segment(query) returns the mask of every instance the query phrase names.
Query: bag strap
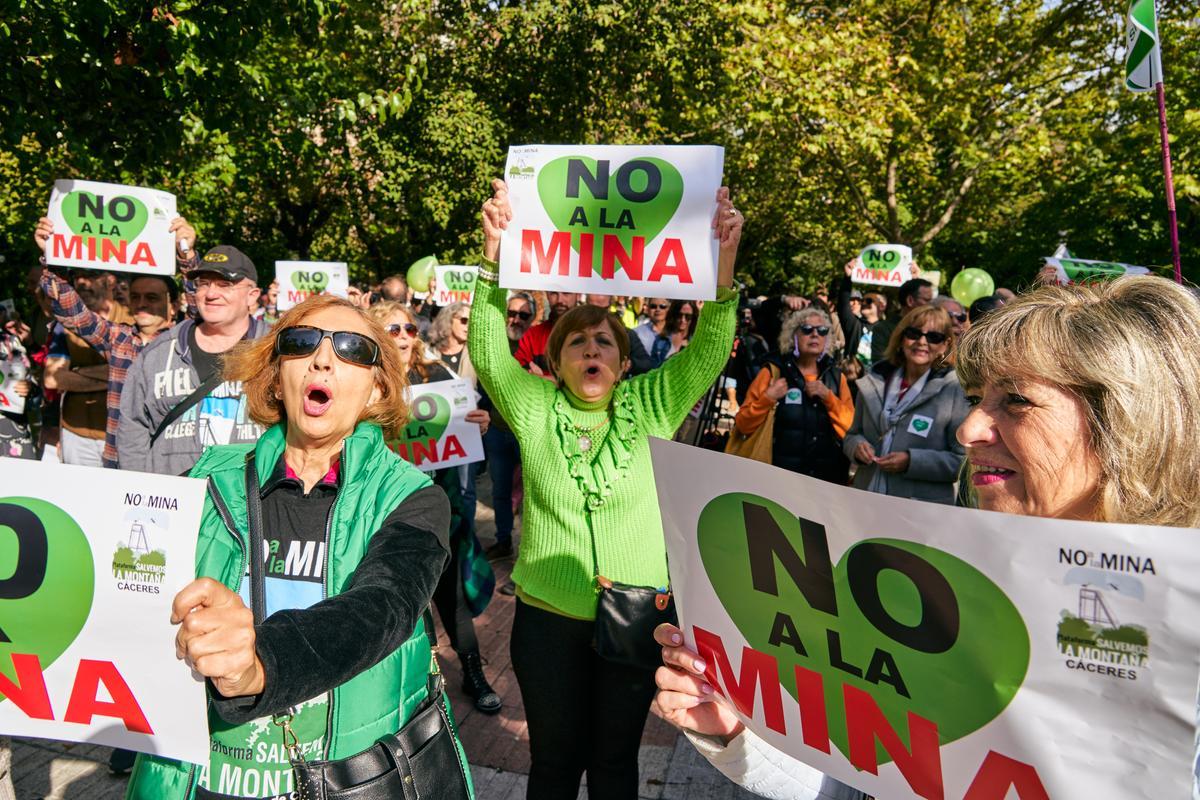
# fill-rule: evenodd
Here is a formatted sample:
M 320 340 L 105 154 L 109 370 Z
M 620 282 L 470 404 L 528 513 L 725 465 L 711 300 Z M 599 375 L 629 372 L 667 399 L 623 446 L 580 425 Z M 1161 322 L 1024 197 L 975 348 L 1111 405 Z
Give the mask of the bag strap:
M 150 438 L 150 446 L 152 446 L 165 430 L 170 425 L 181 417 L 217 387 L 222 381 L 222 375 L 219 371 L 203 382 L 190 394 L 184 398 L 170 410 L 157 427 Z
M 245 456 L 245 481 L 249 539 L 248 543 L 250 580 L 249 591 L 254 622 L 256 626 L 262 623 L 265 615 L 265 578 L 263 564 L 264 536 L 263 538 L 261 499 L 255 457 L 255 452 L 252 448 Z

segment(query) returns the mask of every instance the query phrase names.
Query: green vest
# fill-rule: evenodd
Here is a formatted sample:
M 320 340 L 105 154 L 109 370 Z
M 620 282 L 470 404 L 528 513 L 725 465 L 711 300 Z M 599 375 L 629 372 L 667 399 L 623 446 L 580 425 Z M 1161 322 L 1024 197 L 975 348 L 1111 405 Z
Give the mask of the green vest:
M 411 493 L 431 485 L 430 478 L 386 448 L 378 425 L 362 422 L 344 442 L 340 467 L 339 492 L 333 508 L 327 548 L 327 568 L 322 576 L 327 597 L 343 592 L 366 552 L 371 536 L 394 509 Z M 415 708 L 427 697 L 427 679 L 430 662 L 430 643 L 422 620 L 407 641 L 378 664 L 331 690 L 325 759 L 340 759 L 362 752 L 385 734 L 394 733 L 407 722 Z M 196 576 L 212 577 L 236 592 L 246 570 L 247 512 L 244 478 L 245 457 L 251 444 L 209 447 L 189 475 L 208 480 L 208 493 L 203 510 L 196 553 Z M 140 754 L 127 789 L 126 800 L 184 800 L 192 797 L 199 776 L 200 766 Z M 285 449 L 284 425 L 276 424 L 253 445 L 259 480 L 266 480 Z M 470 786 L 470 772 L 460 743 L 458 752 Z M 231 530 L 221 518 L 226 508 L 236 530 Z

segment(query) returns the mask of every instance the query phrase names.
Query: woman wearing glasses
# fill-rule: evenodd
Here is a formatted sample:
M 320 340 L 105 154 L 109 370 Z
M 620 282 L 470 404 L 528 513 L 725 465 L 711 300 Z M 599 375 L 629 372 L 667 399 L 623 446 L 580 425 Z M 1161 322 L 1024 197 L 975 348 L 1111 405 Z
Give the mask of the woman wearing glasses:
M 952 320 L 944 309 L 923 305 L 907 313 L 891 335 L 884 358 L 857 382 L 858 391 L 854 419 L 843 445 L 845 454 L 858 464 L 853 486 L 889 495 L 953 504 L 955 499 L 953 484 L 958 477 L 965 451 L 954 435 L 970 409 L 953 367 L 954 342 Z
M 757 432 L 774 410 L 772 463 L 777 466 L 844 486 L 848 479 L 849 463 L 842 450 L 842 443 L 854 416 L 854 403 L 847 380 L 827 348 L 831 326 L 829 316 L 823 311 L 811 307 L 793 313 L 784 321 L 779 338 L 779 357 L 772 356 L 756 376 L 735 419 L 737 430 L 747 437 Z
M 286 312 L 268 335 L 232 350 L 224 365 L 226 379 L 242 381 L 250 418 L 268 428 L 257 443 L 210 447 L 189 474 L 209 481 L 197 548 L 197 578 L 173 599 L 173 620 L 180 625 L 175 647 L 187 666 L 209 679 L 211 758 L 203 768 L 155 757 L 140 756 L 126 796 L 135 800 L 281 798 L 294 788 L 290 765 L 276 755 L 285 741 L 271 718 L 286 722 L 306 760 L 342 760 L 368 749 L 383 736 L 397 733 L 430 696 L 431 645 L 422 619 L 448 556 L 447 531 L 450 511 L 445 495 L 428 477 L 390 452 L 384 442 L 407 422 L 404 371 L 385 331 L 362 310 L 337 297 L 317 296 Z M 357 771 L 359 781 L 375 774 Z M 439 691 L 431 700 L 446 703 Z
M 450 536 L 450 559 L 440 577 L 433 599 L 446 632 L 463 668 L 463 692 L 473 699 L 476 708 L 484 713 L 493 714 L 502 710 L 502 700 L 485 678 L 472 612 L 465 600 L 459 562 L 473 533 L 468 521 L 468 510 L 463 495 L 458 466 L 429 473 L 434 483 L 445 491 L 451 505 Z M 384 301 L 371 307 L 367 314 L 382 324 L 396 348 L 409 385 L 418 385 L 454 379 L 454 375 L 436 358 L 428 357 L 418 336 L 418 329 L 409 310 L 398 302 Z M 486 410 L 477 409 L 466 414 L 465 420 L 481 425 L 481 433 L 487 434 L 491 417 Z

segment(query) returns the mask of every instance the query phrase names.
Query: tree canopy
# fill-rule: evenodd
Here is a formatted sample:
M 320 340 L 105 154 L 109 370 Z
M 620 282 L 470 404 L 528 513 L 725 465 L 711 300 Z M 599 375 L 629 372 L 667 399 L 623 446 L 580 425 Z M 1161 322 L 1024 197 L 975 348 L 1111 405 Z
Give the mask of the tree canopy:
M 805 289 L 828 277 L 868 242 L 909 243 L 925 267 L 984 267 L 1001 283 L 1028 284 L 1045 256 L 1063 242 L 1078 256 L 1163 266 L 1170 261 L 1154 98 L 1122 89 L 1124 29 L 1118 0 L 921 0 L 858 0 L 829 3 L 693 0 L 561 4 L 547 0 L 442 3 L 275 0 L 236 6 L 214 0 L 132 6 L 114 1 L 11 0 L 0 20 L 4 117 L 0 125 L 0 248 L 10 292 L 19 295 L 20 272 L 35 256 L 30 235 L 56 177 L 76 177 L 153 186 L 174 192 L 205 247 L 221 242 L 244 248 L 267 276 L 274 259 L 347 259 L 356 278 L 377 279 L 431 253 L 446 262 L 474 260 L 479 245 L 478 210 L 512 143 L 712 143 L 726 147 L 726 178 L 748 222 L 739 270 L 756 290 Z M 1200 255 L 1200 33 L 1189 0 L 1164 0 L 1160 20 L 1185 271 L 1191 273 Z

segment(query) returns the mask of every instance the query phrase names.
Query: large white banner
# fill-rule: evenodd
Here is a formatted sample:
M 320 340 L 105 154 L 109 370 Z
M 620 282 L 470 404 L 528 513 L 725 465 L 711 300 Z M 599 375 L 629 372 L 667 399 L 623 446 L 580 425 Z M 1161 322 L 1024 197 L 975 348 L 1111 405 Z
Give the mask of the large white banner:
M 55 227 L 44 253 L 48 264 L 67 267 L 107 270 L 171 276 L 175 271 L 175 235 L 168 230 L 171 222 L 177 216 L 175 195 L 155 189 L 79 180 L 56 180 L 52 191 L 47 214 Z
M 290 261 L 276 261 L 275 266 L 278 285 L 277 310 L 281 312 L 294 307 L 310 297 L 324 293 L 331 294 L 344 298 L 348 296 L 349 279 L 347 263 L 341 262 Z
M 1075 283 L 1090 283 L 1111 280 L 1124 275 L 1145 275 L 1151 272 L 1150 268 L 1117 262 L 1111 262 L 1051 256 L 1044 259 L 1045 263 L 1044 270 L 1053 272 L 1053 280 L 1061 285 L 1069 285 Z
M 1065 800 L 1186 798 L 1190 797 L 1200 656 L 1200 542 L 1198 531 L 1021 517 L 894 498 L 830 484 L 744 459 L 654 439 L 651 448 L 675 595 L 686 640 L 706 660 L 708 681 L 735 706 L 744 722 L 766 742 L 844 782 L 886 800 L 914 798 Z
M 429 471 L 481 461 L 485 458 L 479 425 L 466 421 L 465 415 L 477 407 L 476 393 L 470 381 L 463 378 L 409 386 L 410 421 L 399 437 L 387 444 L 393 451 L 422 470 Z
M 723 170 L 723 148 L 712 146 L 635 146 L 531 145 L 510 147 L 505 172 L 513 213 L 500 245 L 500 285 L 509 288 L 711 300 L 715 298 L 718 245 L 711 227 Z
M 199 480 L 0 458 L 0 479 L 5 489 L 0 501 L 0 649 L 0 734 L 101 744 L 206 764 L 209 749 L 205 683 L 175 656 L 176 627 L 170 624 L 172 599 L 195 575 L 195 548 L 206 483 Z

